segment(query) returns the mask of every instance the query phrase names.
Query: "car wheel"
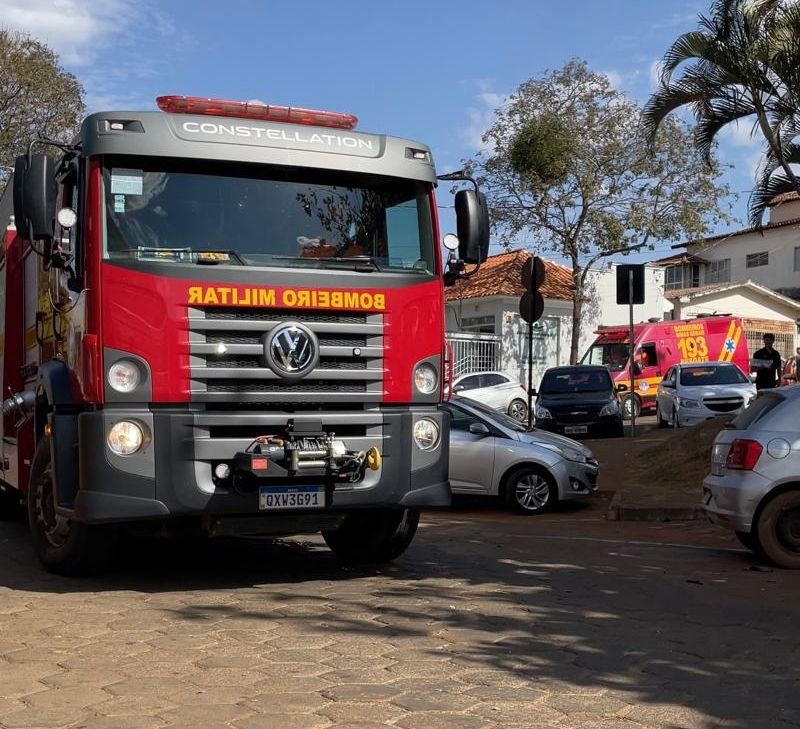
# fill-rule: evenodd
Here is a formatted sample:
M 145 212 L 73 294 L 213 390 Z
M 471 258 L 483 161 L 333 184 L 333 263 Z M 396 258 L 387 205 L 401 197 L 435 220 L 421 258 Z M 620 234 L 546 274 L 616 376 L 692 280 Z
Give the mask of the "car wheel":
M 761 550 L 766 557 L 778 566 L 791 569 L 800 569 L 800 491 L 789 491 L 777 495 L 768 502 L 762 511 L 754 528 Z
M 384 509 L 355 512 L 347 516 L 343 523 L 338 529 L 322 532 L 324 540 L 339 561 L 349 564 L 377 564 L 391 561 L 401 555 L 411 543 L 416 532 L 419 520 L 420 511 L 413 509 Z
M 55 496 L 49 439 L 43 438 L 38 444 L 32 464 L 28 492 L 28 519 L 36 553 L 45 569 L 58 575 L 77 576 L 93 574 L 103 570 L 113 560 L 118 534 L 116 527 L 109 525 L 89 525 L 71 520 L 57 513 L 55 506 Z
M 662 418 L 660 406 L 658 402 L 656 404 L 656 414 L 657 424 L 659 428 L 667 428 L 669 424 L 667 421 Z
M 623 418 L 626 420 L 631 420 L 631 410 L 633 409 L 636 417 L 640 416 L 641 408 L 641 404 L 637 396 L 628 394 L 623 397 L 622 402 L 622 406 Z
M 513 400 L 512 400 L 508 407 L 508 414 L 520 423 L 527 423 L 528 417 L 528 408 L 526 402 L 518 398 Z
M 747 549 L 755 553 L 759 554 L 762 552 L 756 533 L 753 531 L 749 532 L 735 531 L 736 536 L 742 545 Z
M 508 478 L 505 491 L 505 498 L 510 507 L 520 513 L 528 515 L 542 513 L 550 509 L 557 500 L 556 486 L 549 475 L 538 469 L 531 467 L 523 467 L 513 472 Z

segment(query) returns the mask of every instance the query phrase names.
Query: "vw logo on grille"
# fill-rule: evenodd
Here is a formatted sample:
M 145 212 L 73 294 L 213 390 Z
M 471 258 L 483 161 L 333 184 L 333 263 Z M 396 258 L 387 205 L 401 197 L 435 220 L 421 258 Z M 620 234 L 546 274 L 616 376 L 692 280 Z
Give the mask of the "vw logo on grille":
M 303 377 L 314 369 L 319 359 L 319 348 L 317 338 L 309 328 L 297 322 L 288 322 L 279 325 L 262 338 L 264 346 L 264 359 L 267 366 L 280 376 L 287 379 L 298 379 Z

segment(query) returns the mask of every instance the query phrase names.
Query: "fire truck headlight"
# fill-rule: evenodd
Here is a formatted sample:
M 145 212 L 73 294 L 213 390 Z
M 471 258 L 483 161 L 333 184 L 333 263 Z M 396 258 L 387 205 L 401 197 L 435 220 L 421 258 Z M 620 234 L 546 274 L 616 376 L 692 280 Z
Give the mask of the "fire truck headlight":
M 432 394 L 436 389 L 438 385 L 438 377 L 436 369 L 430 363 L 422 363 L 416 367 L 414 374 L 414 380 L 417 390 L 423 394 Z
M 113 425 L 108 434 L 107 441 L 109 448 L 115 453 L 119 455 L 131 455 L 139 451 L 145 442 L 145 434 L 143 426 L 135 421 L 127 420 L 121 420 Z
M 427 418 L 422 418 L 415 422 L 413 429 L 413 437 L 417 447 L 423 450 L 430 450 L 434 448 L 438 445 L 440 436 L 440 430 L 438 425 L 434 420 Z
M 107 377 L 109 385 L 116 391 L 122 393 L 129 393 L 134 391 L 138 386 L 142 379 L 141 369 L 133 362 L 129 360 L 122 359 L 116 362 L 109 368 Z

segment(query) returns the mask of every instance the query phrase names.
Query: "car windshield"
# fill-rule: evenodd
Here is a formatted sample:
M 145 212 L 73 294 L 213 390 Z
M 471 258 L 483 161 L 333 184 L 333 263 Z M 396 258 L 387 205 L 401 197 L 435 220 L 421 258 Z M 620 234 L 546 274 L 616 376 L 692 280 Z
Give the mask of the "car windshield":
M 611 371 L 622 371 L 626 367 L 629 354 L 629 348 L 627 343 L 604 343 L 602 344 L 596 344 L 591 347 L 581 361 L 582 364 L 599 365 L 605 366 Z
M 435 272 L 433 225 L 427 185 L 413 180 L 350 174 L 319 170 L 156 158 L 109 157 L 104 168 L 106 255 L 109 259 L 153 260 L 180 263 L 234 263 L 239 265 L 327 267 L 368 266 L 373 269 L 421 274 Z
M 538 392 L 545 395 L 599 392 L 611 392 L 613 387 L 608 371 L 593 368 L 591 369 L 559 370 L 551 370 L 544 373 Z
M 698 386 L 743 384 L 750 381 L 736 365 L 721 365 L 719 366 L 702 366 L 682 367 L 680 371 L 680 384 L 687 387 Z
M 482 403 L 467 398 L 463 398 L 469 400 L 469 407 L 478 412 L 484 417 L 495 422 L 508 429 L 521 432 L 524 432 L 528 430 L 527 426 L 508 415 L 500 411 L 491 408 Z M 450 403 L 457 407 L 458 403 Z

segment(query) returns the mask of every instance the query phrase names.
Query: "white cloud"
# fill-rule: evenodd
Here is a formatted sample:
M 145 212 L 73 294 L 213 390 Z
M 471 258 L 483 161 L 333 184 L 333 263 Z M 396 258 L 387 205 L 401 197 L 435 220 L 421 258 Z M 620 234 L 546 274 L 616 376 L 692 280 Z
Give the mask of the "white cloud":
M 649 66 L 649 78 L 651 90 L 655 90 L 660 85 L 661 73 L 661 59 L 654 59 Z
M 476 105 L 467 109 L 468 123 L 462 134 L 466 142 L 473 151 L 486 150 L 488 145 L 482 140 L 483 134 L 487 131 L 493 122 L 496 110 L 506 104 L 508 100 L 508 95 L 490 90 L 487 84 L 483 82 L 479 84 L 480 90 L 476 97 Z
M 0 26 L 27 33 L 54 49 L 67 66 L 88 66 L 94 61 L 97 51 L 118 42 L 121 34 L 133 26 L 154 28 L 157 33 L 164 35 L 172 32 L 172 26 L 166 17 L 143 2 L 133 3 L 122 0 L 4 0 L 0 6 Z

